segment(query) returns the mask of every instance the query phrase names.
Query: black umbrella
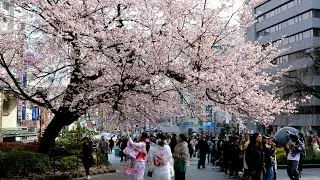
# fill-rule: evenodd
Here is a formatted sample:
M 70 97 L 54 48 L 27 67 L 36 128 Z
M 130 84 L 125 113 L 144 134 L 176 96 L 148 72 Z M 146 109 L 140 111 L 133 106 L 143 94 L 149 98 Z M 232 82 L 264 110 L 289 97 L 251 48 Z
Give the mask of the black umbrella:
M 298 134 L 299 130 L 296 129 L 292 127 L 286 127 L 279 129 L 276 133 L 275 135 L 276 141 L 279 146 L 285 146 L 288 142 L 288 135 L 287 131 L 288 132 L 295 134 Z

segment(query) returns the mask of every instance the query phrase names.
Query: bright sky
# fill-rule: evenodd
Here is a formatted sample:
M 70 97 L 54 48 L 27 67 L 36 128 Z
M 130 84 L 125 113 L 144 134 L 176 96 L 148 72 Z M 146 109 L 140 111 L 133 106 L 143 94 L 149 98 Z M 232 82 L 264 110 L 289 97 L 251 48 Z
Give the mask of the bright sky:
M 228 12 L 223 13 L 222 16 L 224 17 L 228 17 L 234 12 L 232 11 L 236 11 L 239 7 L 240 8 L 244 1 L 245 0 L 229 0 L 230 5 L 231 4 L 235 4 L 234 5 L 233 9 Z M 215 6 L 217 6 L 221 4 L 221 0 L 208 0 L 208 1 L 210 4 L 211 5 L 214 7 Z M 236 23 L 236 20 L 233 20 L 231 23 L 231 24 Z

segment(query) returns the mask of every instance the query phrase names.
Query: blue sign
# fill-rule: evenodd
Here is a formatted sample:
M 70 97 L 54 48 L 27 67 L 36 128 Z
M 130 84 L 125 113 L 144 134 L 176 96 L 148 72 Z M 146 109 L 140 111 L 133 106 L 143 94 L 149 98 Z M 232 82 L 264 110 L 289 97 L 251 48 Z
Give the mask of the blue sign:
M 23 76 L 23 87 L 26 88 L 27 88 L 27 84 L 28 86 L 27 82 L 28 80 L 26 72 Z
M 177 126 L 182 127 L 187 127 L 194 126 L 194 122 L 184 122 L 182 123 L 177 123 Z
M 22 108 L 22 120 L 26 120 L 26 107 L 24 105 Z
M 38 121 L 39 113 L 39 108 L 38 107 L 34 107 L 32 110 L 32 120 L 36 121 L 37 119 Z

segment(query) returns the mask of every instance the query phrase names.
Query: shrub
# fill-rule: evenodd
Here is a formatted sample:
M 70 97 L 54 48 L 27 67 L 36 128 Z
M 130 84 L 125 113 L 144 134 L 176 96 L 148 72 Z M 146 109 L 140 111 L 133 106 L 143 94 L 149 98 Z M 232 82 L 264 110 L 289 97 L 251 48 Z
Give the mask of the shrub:
M 50 163 L 49 159 L 46 155 L 32 152 L 22 151 L 14 151 L 10 152 L 0 153 L 0 177 L 22 176 L 26 176 L 30 173 L 42 173 L 49 169 L 50 167 Z
M 305 155 L 302 159 L 303 164 L 320 164 L 320 157 L 316 157 L 313 151 L 307 151 L 306 157 Z M 286 165 L 287 163 L 287 154 L 283 151 L 279 150 L 281 151 L 277 151 L 277 164 L 280 165 Z
M 55 148 L 50 155 L 53 157 L 60 156 L 65 156 L 80 155 L 82 154 L 82 150 L 80 149 L 76 149 L 60 148 Z
M 56 169 L 60 170 L 61 171 L 65 171 L 74 170 L 78 168 L 78 164 L 80 167 L 82 162 L 81 159 L 81 158 L 76 159 L 78 158 L 75 156 L 67 156 L 62 158 L 56 162 L 55 161 L 56 165 Z
M 286 153 L 283 147 L 279 148 L 277 148 L 276 153 L 277 155 L 280 154 Z
M 281 153 L 277 153 L 277 157 L 276 155 L 277 160 L 277 164 L 279 165 L 283 165 L 287 164 L 287 156 L 285 152 Z
M 14 142 L 2 142 L 4 143 L 0 143 L 0 150 L 1 152 L 18 151 L 27 151 L 36 152 L 39 146 L 39 144 L 37 143 L 30 143 Z

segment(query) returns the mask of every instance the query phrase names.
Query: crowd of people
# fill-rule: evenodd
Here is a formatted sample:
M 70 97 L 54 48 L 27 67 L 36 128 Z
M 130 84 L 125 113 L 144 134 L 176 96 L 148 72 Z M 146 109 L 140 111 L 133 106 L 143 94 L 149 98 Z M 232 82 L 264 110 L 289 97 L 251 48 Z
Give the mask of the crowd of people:
M 108 158 L 108 153 L 110 153 L 111 146 L 117 146 L 120 150 L 119 156 L 121 162 L 130 160 L 131 164 L 125 170 L 125 175 L 130 175 L 132 180 L 143 180 L 145 175 L 145 169 L 148 168 L 148 176 L 152 176 L 156 180 L 169 180 L 173 177 L 178 180 L 184 180 L 186 177 L 186 171 L 191 158 L 198 158 L 198 169 L 204 169 L 208 164 L 214 168 L 220 168 L 220 172 L 228 173 L 230 177 L 238 177 L 242 179 L 257 180 L 275 180 L 277 177 L 276 147 L 277 147 L 276 139 L 272 137 L 258 133 L 251 134 L 245 133 L 243 135 L 235 134 L 232 136 L 221 135 L 217 136 L 203 134 L 199 135 L 186 136 L 182 134 L 177 135 L 164 133 L 155 134 L 150 136 L 146 133 L 142 133 L 139 139 L 137 138 L 131 139 L 129 132 L 115 142 L 112 139 L 108 141 L 102 137 L 98 147 L 99 152 L 105 156 L 107 165 L 109 165 Z M 287 174 L 291 180 L 296 180 L 300 179 L 301 173 L 301 165 L 300 160 L 305 154 L 305 146 L 308 142 L 301 135 L 288 132 L 288 142 L 284 147 L 287 153 Z M 93 151 L 88 148 L 88 143 L 86 139 L 83 148 L 84 154 L 88 154 Z M 88 165 L 84 164 L 87 173 Z

